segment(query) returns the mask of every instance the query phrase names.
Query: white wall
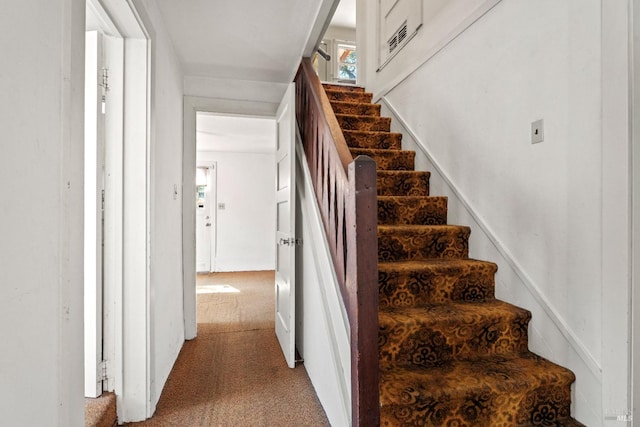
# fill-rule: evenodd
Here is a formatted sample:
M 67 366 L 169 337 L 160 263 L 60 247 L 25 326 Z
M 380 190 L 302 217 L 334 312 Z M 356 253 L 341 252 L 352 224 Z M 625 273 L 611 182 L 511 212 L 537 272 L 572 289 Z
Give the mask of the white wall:
M 355 42 L 356 38 L 356 28 L 350 28 L 334 26 L 329 26 L 326 31 L 323 37 L 323 41 L 328 39 Z
M 226 207 L 222 210 L 213 205 L 211 209 L 217 209 L 216 215 L 217 247 L 215 260 L 212 266 L 216 271 L 235 271 L 274 270 L 275 263 L 275 153 L 214 152 L 197 152 L 197 164 L 217 161 L 217 203 L 224 203 Z M 207 138 L 207 134 L 199 134 L 197 138 Z M 275 124 L 273 133 L 275 142 Z
M 450 221 L 472 224 L 471 256 L 496 261 L 500 267 L 497 277 L 497 296 L 533 311 L 530 345 L 533 350 L 573 370 L 577 374 L 573 409 L 577 418 L 588 425 L 602 425 L 604 412 L 628 410 L 626 386 L 626 303 L 613 295 L 626 295 L 626 273 L 614 277 L 606 273 L 616 255 L 607 249 L 618 243 L 622 271 L 628 270 L 624 238 L 614 239 L 606 231 L 602 215 L 617 209 L 603 198 L 620 201 L 620 211 L 626 212 L 626 177 L 605 159 L 626 158 L 624 142 L 611 153 L 611 146 L 603 141 L 603 92 L 609 84 L 602 71 L 607 52 L 601 39 L 615 24 L 605 27 L 599 0 L 558 2 L 550 1 L 502 1 L 437 52 L 413 52 L 430 59 L 415 70 L 413 60 L 400 54 L 387 66 L 409 71 L 405 79 L 397 79 L 402 71 L 376 73 L 376 64 L 369 61 L 366 66 L 367 88 L 382 96 L 387 115 L 395 115 L 394 127 L 405 132 L 405 146 L 422 145 L 434 163 L 419 155 L 418 163 L 437 172 L 432 179 L 433 194 L 450 195 Z M 545 142 L 533 146 L 530 141 L 531 121 L 545 119 Z M 375 4 L 359 2 L 359 17 L 369 17 L 364 28 L 375 29 Z M 617 316 L 608 316 L 617 309 L 603 301 L 621 302 Z M 367 47 L 367 59 L 375 50 L 375 45 Z M 622 358 L 606 357 L 606 353 L 623 354 Z M 614 222 L 625 229 L 624 217 Z M 622 13 L 617 26 L 626 24 Z M 618 68 L 624 79 L 625 64 Z M 615 383 L 608 378 L 623 378 Z
M 356 40 L 359 51 L 358 83 L 366 86 L 368 91 L 376 96 L 392 87 L 414 71 L 416 67 L 435 54 L 458 34 L 501 0 L 433 0 L 421 2 L 422 19 L 415 19 L 415 23 L 421 22 L 422 26 L 415 35 L 408 34 L 409 41 L 395 54 L 396 58 L 385 65 L 379 50 L 379 43 L 386 44 L 386 38 L 377 34 L 379 17 L 377 11 L 377 6 L 365 0 L 357 0 L 357 29 Z M 394 9 L 403 9 L 396 2 Z M 420 13 L 411 8 L 409 13 Z M 420 6 L 420 0 L 411 4 Z M 409 0 L 402 0 L 407 4 Z M 406 20 L 411 21 L 409 15 Z
M 254 114 L 263 114 L 274 115 L 288 85 L 284 83 L 223 79 L 200 76 L 184 76 L 184 82 L 185 96 L 191 96 L 209 98 L 217 100 L 219 107 L 215 110 L 225 113 Z
M 0 410 L 3 424 L 16 426 L 39 425 L 83 426 L 83 242 L 83 182 L 84 0 L 56 0 L 51 2 L 29 1 L 12 2 L 3 5 L 0 20 L 3 35 L 0 42 L 0 54 L 5 65 L 0 76 L 0 128 L 3 132 L 0 147 L 0 181 L 4 183 L 3 195 L 0 199 L 0 332 L 3 341 L 0 356 Z
M 182 249 L 182 117 L 183 77 L 180 65 L 155 2 L 142 0 L 135 2 L 151 38 L 151 78 L 150 107 L 151 111 L 150 134 L 150 185 L 149 192 L 150 268 L 149 275 L 150 333 L 150 411 L 154 410 L 168 376 L 184 341 Z

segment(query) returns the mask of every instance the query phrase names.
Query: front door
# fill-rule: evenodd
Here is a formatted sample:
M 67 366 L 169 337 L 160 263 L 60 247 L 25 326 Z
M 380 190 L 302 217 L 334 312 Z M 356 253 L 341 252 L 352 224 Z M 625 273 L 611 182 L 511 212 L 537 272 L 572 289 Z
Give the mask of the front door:
M 277 111 L 276 170 L 276 243 L 275 301 L 275 324 L 276 334 L 289 367 L 295 368 L 295 252 L 296 248 L 295 225 L 295 84 L 291 83 Z
M 196 266 L 197 272 L 208 272 L 212 271 L 211 264 L 211 231 L 213 226 L 213 222 L 211 216 L 212 211 L 210 205 L 211 195 L 210 172 L 209 168 L 205 167 L 198 167 L 196 175 Z

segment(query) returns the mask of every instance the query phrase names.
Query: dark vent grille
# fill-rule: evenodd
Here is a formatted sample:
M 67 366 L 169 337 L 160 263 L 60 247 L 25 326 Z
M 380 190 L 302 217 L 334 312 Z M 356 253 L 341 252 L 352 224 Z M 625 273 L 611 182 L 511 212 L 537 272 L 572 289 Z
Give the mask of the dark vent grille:
M 391 53 L 398 48 L 407 37 L 407 21 L 405 21 L 389 40 L 388 43 L 389 53 Z
M 406 38 L 407 34 L 407 27 L 406 20 L 404 24 L 403 24 L 398 32 L 398 44 L 402 43 L 402 41 Z
M 397 36 L 395 33 L 394 35 L 389 42 L 389 53 L 393 52 L 397 47 L 398 43 L 397 42 Z

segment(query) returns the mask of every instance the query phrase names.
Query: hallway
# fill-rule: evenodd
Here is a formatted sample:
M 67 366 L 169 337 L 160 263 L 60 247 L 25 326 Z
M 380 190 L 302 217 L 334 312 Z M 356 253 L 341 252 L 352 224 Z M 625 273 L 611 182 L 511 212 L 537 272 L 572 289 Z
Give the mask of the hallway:
M 274 272 L 258 272 L 197 274 L 197 302 L 198 338 L 185 343 L 168 379 L 153 418 L 145 422 L 126 424 L 132 426 L 319 426 L 329 424 L 302 364 L 291 370 L 286 364 L 275 335 L 274 326 L 274 298 L 273 294 Z

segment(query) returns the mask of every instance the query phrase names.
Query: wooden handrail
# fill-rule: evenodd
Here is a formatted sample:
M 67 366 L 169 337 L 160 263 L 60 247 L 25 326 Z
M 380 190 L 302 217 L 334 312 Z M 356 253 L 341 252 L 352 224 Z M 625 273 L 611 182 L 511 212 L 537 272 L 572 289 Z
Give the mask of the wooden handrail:
M 378 346 L 378 282 L 377 259 L 377 198 L 375 161 L 365 155 L 353 159 L 327 96 L 309 58 L 304 58 L 296 76 L 296 117 L 330 249 L 331 255 L 350 323 L 352 406 L 352 423 L 354 427 L 379 425 L 379 369 Z

